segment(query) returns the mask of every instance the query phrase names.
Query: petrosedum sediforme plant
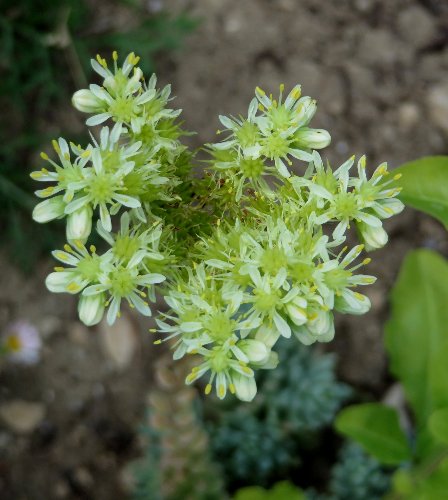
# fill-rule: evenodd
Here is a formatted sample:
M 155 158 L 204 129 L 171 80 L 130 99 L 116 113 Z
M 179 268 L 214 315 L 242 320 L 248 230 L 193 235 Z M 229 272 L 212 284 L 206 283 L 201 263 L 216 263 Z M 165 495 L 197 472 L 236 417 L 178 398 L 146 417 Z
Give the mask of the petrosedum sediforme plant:
M 246 116 L 232 117 L 220 116 L 222 141 L 204 146 L 208 157 L 204 176 L 192 171 L 193 154 L 180 140 L 185 134 L 178 119 L 181 110 L 170 109 L 170 85 L 158 89 L 155 74 L 147 82 L 138 66 L 139 58 L 131 52 L 120 67 L 116 51 L 111 66 L 99 55 L 91 64 L 102 80 L 74 93 L 73 106 L 90 116 L 86 123 L 95 128 L 90 132 L 91 142 L 81 147 L 62 138 L 53 141 L 54 154 L 41 153 L 46 166 L 31 174 L 34 180 L 50 184 L 35 194 L 42 199 L 32 214 L 37 223 L 66 218 L 67 245 L 52 254 L 61 263 L 45 280 L 49 291 L 79 294 L 79 318 L 87 325 L 96 325 L 105 315 L 111 324 L 116 320 L 124 303 L 148 317 L 157 292 L 163 295 L 170 309 L 157 318 L 159 340 L 174 339 L 174 359 L 194 354 L 198 361 L 186 379 L 187 384 L 206 376 L 205 394 L 215 389 L 220 399 L 230 392 L 247 402 L 257 394 L 254 370 L 275 368 L 279 360 L 274 348 L 279 337 L 294 337 L 304 344 L 331 341 L 335 335 L 333 313 L 364 314 L 371 308 L 369 298 L 358 290 L 376 279 L 360 270 L 371 261 L 361 253 L 384 246 L 388 238 L 381 221 L 403 210 L 403 205 L 397 198 L 396 176 L 391 176 L 383 163 L 368 177 L 365 157 L 351 157 L 335 170 L 316 152 L 330 144 L 329 132 L 309 127 L 316 110 L 316 101 L 302 94 L 298 84 L 287 94 L 282 84 L 277 99 L 257 87 Z M 355 227 L 361 243 L 351 248 L 345 245 L 348 228 Z M 87 243 L 94 227 L 104 243 L 102 252 Z M 306 165 L 300 175 L 296 167 Z

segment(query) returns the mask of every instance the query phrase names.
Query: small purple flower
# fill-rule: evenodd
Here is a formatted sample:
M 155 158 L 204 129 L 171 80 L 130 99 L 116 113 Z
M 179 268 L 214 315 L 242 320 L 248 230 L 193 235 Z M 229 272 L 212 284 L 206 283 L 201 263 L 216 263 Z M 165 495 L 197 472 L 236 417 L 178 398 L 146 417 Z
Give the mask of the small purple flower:
M 35 326 L 29 322 L 24 320 L 19 320 L 8 325 L 5 330 L 1 342 L 2 350 L 8 359 L 15 363 L 29 365 L 39 362 L 39 354 L 42 343 L 39 333 Z

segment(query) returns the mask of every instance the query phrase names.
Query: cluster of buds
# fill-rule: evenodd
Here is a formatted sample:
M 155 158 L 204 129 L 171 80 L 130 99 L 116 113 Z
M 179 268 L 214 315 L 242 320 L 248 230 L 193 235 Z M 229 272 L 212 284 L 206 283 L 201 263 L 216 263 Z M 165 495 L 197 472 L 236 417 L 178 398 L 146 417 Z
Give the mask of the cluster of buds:
M 357 271 L 371 261 L 360 253 L 385 246 L 388 238 L 381 222 L 402 210 L 396 176 L 390 175 L 384 163 L 368 177 L 365 157 L 349 159 L 336 169 L 324 165 L 318 151 L 331 143 L 328 131 L 309 127 L 316 110 L 316 101 L 302 94 L 298 84 L 286 96 L 282 85 L 277 99 L 257 87 L 246 118 L 220 116 L 225 140 L 207 146 L 211 158 L 203 178 L 192 174 L 192 156 L 178 139 L 184 134 L 176 120 L 180 111 L 167 108 L 171 88 L 157 89 L 155 75 L 146 83 L 134 54 L 127 55 L 122 67 L 117 66 L 118 55 L 113 53 L 113 70 L 100 56 L 91 63 L 104 82 L 76 92 L 72 100 L 76 108 L 91 115 L 86 122 L 91 127 L 111 120 L 113 127 L 103 125 L 98 138 L 85 147 L 69 144 L 63 138 L 53 142 L 57 160 L 41 155 L 52 167 L 32 173 L 34 179 L 53 183 L 36 194 L 47 199 L 37 205 L 33 216 L 39 223 L 67 216 L 67 246 L 52 255 L 68 267 L 58 267 L 47 279 L 47 287 L 54 292 L 80 293 L 79 316 L 88 326 L 99 322 L 107 309 L 107 319 L 112 324 L 125 302 L 146 316 L 152 313 L 147 301 L 154 301 L 157 290 L 164 296 L 169 309 L 156 320 L 162 337 L 155 343 L 174 338 L 174 359 L 193 356 L 198 360 L 186 378 L 187 385 L 206 375 L 205 392 L 224 398 L 229 391 L 245 402 L 253 399 L 257 390 L 254 373 L 258 369 L 275 369 L 279 360 L 274 348 L 279 337 L 294 337 L 304 344 L 331 341 L 335 334 L 334 313 L 365 314 L 371 306 L 368 297 L 357 290 L 376 281 L 374 277 Z M 95 246 L 85 247 L 95 218 L 97 231 L 109 249 L 98 255 Z M 360 243 L 350 248 L 345 244 L 350 227 L 356 228 Z M 114 234 L 112 216 L 121 215 L 120 230 Z M 304 162 L 306 167 L 300 175 L 295 163 Z

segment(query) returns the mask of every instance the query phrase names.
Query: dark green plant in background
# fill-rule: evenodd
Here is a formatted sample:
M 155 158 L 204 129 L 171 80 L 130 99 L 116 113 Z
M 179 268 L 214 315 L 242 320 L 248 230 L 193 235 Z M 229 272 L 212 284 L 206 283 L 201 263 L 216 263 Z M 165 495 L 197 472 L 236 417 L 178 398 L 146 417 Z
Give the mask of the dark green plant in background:
M 0 222 L 1 243 L 7 243 L 13 257 L 24 268 L 30 268 L 35 257 L 43 250 L 55 247 L 55 237 L 52 229 L 28 224 L 29 214 L 36 202 L 32 192 L 34 187 L 28 177 L 36 162 L 36 152 L 41 145 L 71 129 L 76 140 L 82 141 L 83 137 L 77 133 L 77 123 L 70 108 L 64 106 L 75 89 L 85 86 L 91 70 L 88 62 L 92 53 L 111 51 L 111 46 L 126 53 L 134 50 L 142 57 L 140 67 L 147 73 L 153 72 L 157 55 L 180 47 L 185 36 L 196 26 L 197 22 L 185 15 L 173 17 L 165 13 L 150 14 L 139 0 L 107 2 L 88 0 L 2 0 L 0 14 L 0 103 L 2 110 L 0 117 Z M 53 123 L 64 123 L 57 131 L 46 124 L 46 118 Z M 63 115 L 65 119 L 51 119 L 56 115 Z
M 261 372 L 257 381 L 258 389 L 257 398 L 250 404 L 236 404 L 226 407 L 213 403 L 220 411 L 214 417 L 209 429 L 212 450 L 216 461 L 223 466 L 227 486 L 231 489 L 242 486 L 257 484 L 265 487 L 285 477 L 299 466 L 301 454 L 305 451 L 317 447 L 319 440 L 318 432 L 330 424 L 339 408 L 351 393 L 350 387 L 335 380 L 335 357 L 329 354 L 320 354 L 314 349 L 302 346 L 298 343 L 280 341 L 278 345 L 280 362 L 276 369 L 266 374 Z

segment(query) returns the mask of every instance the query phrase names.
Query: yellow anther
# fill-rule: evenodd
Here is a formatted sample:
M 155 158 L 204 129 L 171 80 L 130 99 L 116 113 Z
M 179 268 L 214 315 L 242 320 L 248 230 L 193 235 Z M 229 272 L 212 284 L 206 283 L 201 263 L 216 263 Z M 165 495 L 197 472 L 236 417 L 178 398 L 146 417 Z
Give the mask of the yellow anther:
M 393 178 L 395 180 L 399 180 L 402 176 L 402 174 L 400 173 L 396 174 L 395 174 Z
M 80 156 L 83 158 L 87 158 L 91 155 L 91 151 L 89 150 L 85 150 Z
M 274 99 L 273 102 L 273 106 L 276 107 L 278 106 L 277 100 Z
M 221 223 L 221 219 L 218 219 L 217 222 L 217 226 L 219 227 Z
M 95 245 L 90 245 L 89 250 L 90 248 L 90 252 L 93 253 L 91 254 L 96 253 L 96 249 Z
M 145 292 L 141 291 L 139 291 L 139 295 L 143 298 L 146 298 L 147 296 L 147 294 Z
M 77 283 L 73 282 L 66 286 L 67 291 L 74 292 L 76 292 L 80 290 L 80 286 Z
M 77 248 L 82 249 L 84 248 L 84 246 L 82 242 L 83 241 L 77 240 L 75 240 L 74 243 Z
M 120 318 L 121 318 L 121 314 L 120 310 L 117 314 L 117 317 Z
M 195 379 L 195 375 L 194 373 L 190 373 L 186 378 L 186 383 L 188 384 L 192 383 Z
M 199 368 L 197 367 L 193 367 L 191 371 L 192 373 L 196 373 L 197 372 Z
M 362 263 L 364 265 L 366 265 L 370 263 L 372 259 L 369 257 L 368 257 L 364 259 Z
M 66 252 L 73 252 L 72 248 L 69 246 L 71 245 L 65 244 L 64 247 L 63 247 Z
M 148 330 L 150 333 L 157 333 L 157 329 L 153 328 L 152 328 Z
M 198 350 L 197 352 L 197 349 L 192 349 L 194 350 L 189 351 L 189 354 L 197 354 Z
M 57 272 L 61 272 L 65 271 L 65 268 L 63 267 L 58 266 L 54 267 L 54 270 Z
M 370 284 L 374 283 L 375 280 L 372 278 L 363 278 L 362 281 L 362 283 L 366 284 Z
M 243 361 L 239 360 L 239 362 L 240 366 L 245 367 L 248 365 Z
M 243 366 L 242 369 L 245 373 L 250 374 L 252 374 L 252 370 L 248 367 L 247 366 Z
M 236 392 L 236 391 L 235 387 L 233 383 L 232 382 L 229 386 L 229 389 L 232 394 L 235 394 Z
M 56 140 L 52 140 L 52 144 L 53 148 L 55 151 L 55 152 L 59 154 L 61 152 L 58 142 Z
M 117 61 L 118 59 L 118 54 L 116 50 L 114 50 L 112 54 L 112 57 L 114 61 Z
M 283 93 L 285 87 L 284 83 L 281 83 L 279 87 L 280 92 Z
M 212 386 L 209 382 L 206 386 L 204 391 L 206 395 L 209 395 L 210 394 L 212 389 Z
M 314 312 L 315 313 L 308 314 L 308 319 L 311 321 L 315 320 L 318 316 L 318 314 Z
M 265 91 L 259 87 L 257 86 L 255 90 L 258 93 L 262 95 L 265 95 Z
M 216 132 L 217 135 L 220 135 L 222 133 L 220 129 L 217 129 Z
M 105 68 L 107 68 L 107 64 L 106 60 L 102 58 L 98 53 L 96 57 L 96 58 L 99 64 Z
M 160 339 L 157 340 L 152 343 L 155 345 L 160 345 L 162 342 L 162 340 Z
M 258 109 L 263 112 L 265 110 L 264 106 L 260 103 L 258 106 Z

